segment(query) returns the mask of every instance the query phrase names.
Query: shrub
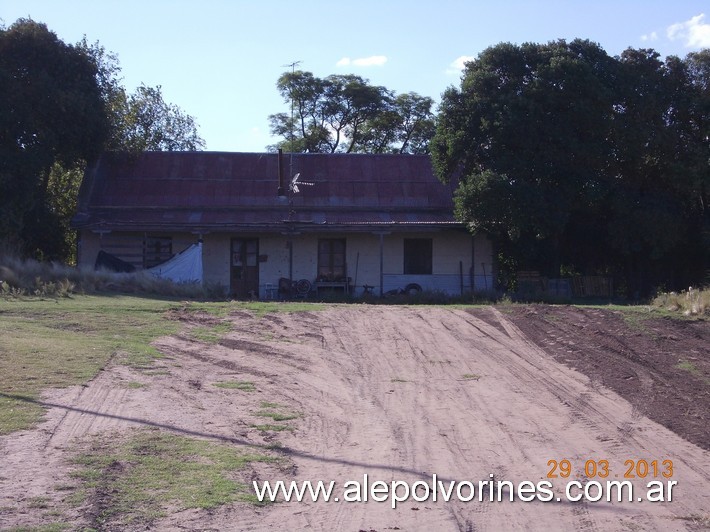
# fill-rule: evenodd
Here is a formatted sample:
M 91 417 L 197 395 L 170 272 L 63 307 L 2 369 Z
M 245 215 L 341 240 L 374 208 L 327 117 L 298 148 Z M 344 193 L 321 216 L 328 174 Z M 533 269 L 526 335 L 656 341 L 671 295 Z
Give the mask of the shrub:
M 662 293 L 653 300 L 653 306 L 674 312 L 681 312 L 685 315 L 702 315 L 710 315 L 710 288 L 697 288 L 689 287 L 688 291 L 684 291 L 679 293 L 673 292 Z

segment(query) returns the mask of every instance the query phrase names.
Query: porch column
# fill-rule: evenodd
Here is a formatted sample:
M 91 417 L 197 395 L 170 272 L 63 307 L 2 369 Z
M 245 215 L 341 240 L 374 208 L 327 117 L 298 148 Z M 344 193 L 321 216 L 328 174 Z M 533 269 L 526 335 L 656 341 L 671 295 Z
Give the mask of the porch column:
M 293 281 L 293 258 L 294 260 L 293 249 L 294 237 L 299 235 L 302 233 L 293 227 L 288 227 L 286 231 L 282 231 L 280 234 L 286 237 L 286 243 L 288 251 L 288 277 L 289 281 Z
M 380 231 L 372 233 L 379 236 L 379 246 L 380 250 L 379 263 L 379 290 L 380 296 L 381 298 L 384 294 L 383 284 L 384 280 L 384 236 L 391 233 L 388 231 Z
M 289 278 L 290 282 L 293 282 L 293 236 L 289 233 L 288 239 L 289 261 Z
M 380 289 L 380 297 L 382 297 L 384 292 L 383 291 L 383 279 L 384 281 L 383 272 L 383 262 L 384 246 L 383 242 L 384 238 L 384 234 L 380 232 L 379 237 L 380 256 L 379 261 L 379 273 L 380 281 L 379 279 Z

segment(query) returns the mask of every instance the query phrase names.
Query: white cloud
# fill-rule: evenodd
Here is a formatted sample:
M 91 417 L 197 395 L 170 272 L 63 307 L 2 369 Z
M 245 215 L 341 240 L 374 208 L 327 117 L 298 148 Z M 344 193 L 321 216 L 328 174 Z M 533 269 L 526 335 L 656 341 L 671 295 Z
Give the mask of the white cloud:
M 702 13 L 687 21 L 674 24 L 667 28 L 667 35 L 670 40 L 681 40 L 686 47 L 695 48 L 699 48 L 710 47 L 710 24 L 703 22 L 706 14 Z
M 380 66 L 384 65 L 387 61 L 387 56 L 371 56 L 371 57 L 356 59 L 353 62 L 354 65 L 359 66 Z
M 382 66 L 388 61 L 386 56 L 379 55 L 377 56 L 373 56 L 362 58 L 352 59 L 348 57 L 344 57 L 337 62 L 335 66 L 349 66 L 351 65 L 363 67 L 376 66 Z
M 445 72 L 450 75 L 460 74 L 465 67 L 465 63 L 474 60 L 475 58 L 474 56 L 470 56 L 462 55 L 455 59 L 449 66 Z
M 658 35 L 655 31 L 648 34 L 645 34 L 641 36 L 641 41 L 645 42 L 650 41 L 655 41 L 658 39 Z

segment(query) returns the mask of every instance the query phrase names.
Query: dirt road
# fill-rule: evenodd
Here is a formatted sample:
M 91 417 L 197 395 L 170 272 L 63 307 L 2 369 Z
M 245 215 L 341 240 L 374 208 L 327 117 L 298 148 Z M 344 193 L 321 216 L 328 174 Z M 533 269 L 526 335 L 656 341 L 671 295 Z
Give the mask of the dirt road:
M 213 511 L 177 511 L 151 526 L 160 530 L 414 530 L 701 530 L 710 523 L 710 453 L 644 416 L 642 411 L 597 380 L 568 367 L 539 347 L 508 318 L 493 307 L 472 312 L 440 307 L 397 307 L 349 305 L 316 312 L 268 314 L 260 317 L 243 311 L 231 316 L 235 329 L 217 344 L 198 343 L 187 335 L 160 339 L 156 344 L 166 356 L 151 375 L 141 374 L 122 366 L 110 367 L 85 388 L 55 392 L 46 399 L 56 405 L 41 428 L 1 439 L 0 507 L 26 508 L 29 497 L 48 492 L 69 473 L 65 452 L 75 438 L 107 430 L 145 424 L 242 445 L 279 442 L 295 466 L 290 472 L 255 471 L 257 480 L 336 481 L 339 486 L 368 474 L 370 481 L 430 481 L 434 473 L 442 480 L 469 481 L 507 480 L 513 483 L 552 481 L 555 502 L 478 502 L 478 492 L 472 502 L 400 502 L 395 510 L 388 503 L 300 502 L 274 504 L 261 508 L 238 502 Z M 568 480 L 584 481 L 584 462 L 607 460 L 613 478 L 622 480 L 627 461 L 673 460 L 673 502 L 566 502 L 563 487 Z M 290 422 L 295 430 L 275 433 L 252 428 L 261 421 L 254 414 L 264 401 L 282 404 L 301 416 Z M 222 390 L 211 385 L 229 378 L 253 382 L 256 393 Z M 573 469 L 571 477 L 547 479 L 551 460 L 569 460 Z M 0 524 L 31 524 L 31 511 L 0 514 Z M 634 479 L 635 497 L 644 493 L 648 479 Z M 187 326 L 203 319 L 198 315 L 184 315 Z M 127 389 L 127 380 L 145 383 L 143 388 Z M 77 509 L 76 523 L 87 518 Z

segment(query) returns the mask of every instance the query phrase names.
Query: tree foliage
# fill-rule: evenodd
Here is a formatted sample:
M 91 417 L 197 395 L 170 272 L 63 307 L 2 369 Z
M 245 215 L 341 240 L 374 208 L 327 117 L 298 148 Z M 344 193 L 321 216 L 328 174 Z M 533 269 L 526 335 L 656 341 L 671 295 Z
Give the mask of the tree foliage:
M 152 151 L 192 151 L 204 149 L 204 142 L 197 132 L 197 126 L 193 117 L 185 113 L 177 106 L 164 101 L 161 86 L 151 87 L 141 85 L 127 99 L 125 105 L 125 111 L 121 119 L 120 127 L 116 129 L 114 140 L 116 149 L 133 152 Z
M 51 258 L 59 258 L 65 251 L 54 233 L 58 225 L 55 214 L 49 206 L 49 173 L 55 162 L 68 167 L 96 156 L 102 149 L 109 128 L 101 94 L 97 85 L 95 64 L 76 47 L 64 43 L 43 24 L 21 19 L 7 29 L 0 30 L 0 101 L 4 102 L 0 118 L 0 181 L 2 214 L 0 218 L 0 238 L 21 248 L 22 252 L 33 253 L 39 250 Z
M 85 37 L 78 45 L 85 54 L 92 59 L 97 69 L 97 82 L 101 90 L 110 124 L 110 136 L 106 144 L 106 149 L 112 151 L 123 151 L 135 153 L 145 151 L 194 151 L 204 149 L 205 145 L 204 140 L 200 137 L 195 119 L 177 106 L 164 100 L 161 86 L 151 87 L 142 84 L 130 95 L 121 83 L 120 73 L 121 69 L 116 55 L 107 51 L 97 42 L 89 45 Z
M 26 255 L 55 260 L 72 258 L 75 236 L 68 225 L 75 208 L 78 189 L 86 163 L 107 149 L 135 152 L 147 150 L 194 150 L 203 148 L 194 119 L 163 99 L 160 86 L 153 88 L 142 85 L 130 96 L 121 84 L 119 60 L 97 43 L 89 45 L 85 39 L 76 45 L 65 44 L 43 24 L 31 20 L 21 19 L 6 29 L 0 27 L 0 100 L 4 103 L 0 118 L 0 237 L 0 244 Z
M 367 80 L 355 75 L 331 75 L 321 80 L 309 72 L 294 71 L 285 73 L 277 81 L 277 88 L 291 110 L 269 116 L 271 132 L 283 139 L 276 147 L 295 152 L 324 153 L 355 153 L 359 152 L 380 153 L 428 153 L 428 143 L 434 131 L 433 99 L 411 93 L 396 96 L 393 92 L 381 86 L 372 86 Z
M 629 293 L 641 291 L 664 281 L 683 283 L 700 279 L 708 265 L 708 86 L 708 51 L 691 54 L 684 60 L 670 56 L 664 63 L 655 51 L 627 49 L 620 57 L 611 57 L 596 44 L 584 40 L 558 41 L 543 44 L 501 44 L 487 49 L 467 65 L 459 88 L 449 88 L 443 97 L 432 148 L 434 166 L 441 179 L 459 179 L 460 185 L 456 197 L 456 215 L 474 230 L 488 232 L 507 257 L 506 262 L 558 276 L 562 267 L 569 272 L 613 274 L 623 279 Z

